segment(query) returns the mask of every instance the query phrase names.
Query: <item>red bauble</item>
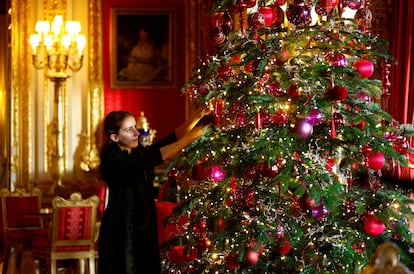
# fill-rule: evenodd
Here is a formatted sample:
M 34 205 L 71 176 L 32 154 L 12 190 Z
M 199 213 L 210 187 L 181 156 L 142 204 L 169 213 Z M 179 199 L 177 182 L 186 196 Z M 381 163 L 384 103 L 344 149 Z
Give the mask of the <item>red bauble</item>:
M 374 67 L 373 63 L 369 60 L 366 60 L 362 59 L 354 62 L 353 65 L 356 70 L 361 76 L 361 78 L 368 78 L 372 75 L 374 71 Z
M 286 125 L 289 120 L 289 114 L 286 110 L 281 108 L 275 113 L 271 116 L 271 119 L 272 123 L 276 125 L 281 127 Z
M 367 8 L 359 8 L 354 17 L 356 23 L 360 26 L 366 28 L 370 27 L 372 20 L 372 12 Z
M 385 158 L 381 151 L 375 151 L 377 152 L 372 152 L 367 155 L 367 165 L 370 169 L 377 170 L 381 169 L 383 168 L 385 163 Z
M 200 161 L 193 167 L 192 171 L 192 175 L 193 179 L 199 181 L 203 181 L 207 179 L 207 177 L 210 173 L 210 168 L 205 168 L 202 161 Z
M 284 12 L 282 8 L 280 6 L 276 5 L 269 5 L 269 7 L 273 9 L 274 17 L 274 19 L 273 26 L 277 27 L 281 25 L 284 21 Z
M 404 155 L 408 153 L 410 145 L 406 137 L 402 136 L 400 136 L 395 139 L 397 140 L 394 140 L 392 145 L 394 149 L 395 150 L 400 154 Z
M 225 258 L 226 265 L 228 269 L 235 269 L 240 267 L 240 263 L 238 259 L 238 255 L 236 254 L 229 253 Z
M 185 246 L 173 246 L 170 250 L 168 254 L 169 259 L 176 264 L 181 264 L 187 261 L 184 254 Z
M 246 261 L 245 261 L 248 266 L 252 266 L 256 264 L 257 264 L 259 257 L 259 253 L 253 249 L 249 249 L 246 253 Z
M 233 74 L 232 67 L 230 66 L 221 66 L 217 68 L 217 73 L 218 77 L 224 80 L 228 80 Z
M 286 91 L 286 94 L 290 97 L 294 98 L 295 97 L 300 97 L 301 95 L 301 90 L 296 83 L 292 83 Z
M 372 236 L 376 236 L 380 235 L 384 232 L 385 228 L 385 225 L 380 218 L 373 215 L 367 215 L 364 221 L 364 229 L 366 233 Z
M 217 27 L 213 29 L 211 33 L 211 37 L 215 45 L 218 45 L 222 43 L 226 40 L 226 36 L 223 32 L 221 28 Z
M 340 101 L 344 100 L 347 96 L 348 95 L 348 91 L 346 87 L 336 85 L 336 86 L 328 88 L 328 90 L 326 94 L 326 97 L 332 100 L 336 101 Z
M 291 248 L 289 240 L 285 237 L 283 237 L 279 239 L 276 247 L 277 253 L 281 255 L 285 255 L 289 252 Z
M 239 7 L 248 8 L 254 7 L 256 4 L 256 0 L 239 0 L 237 4 Z
M 268 7 L 264 6 L 260 6 L 258 10 L 262 15 L 263 13 L 264 18 L 265 26 L 272 26 L 275 22 L 277 18 L 276 17 L 275 9 L 269 6 Z
M 286 0 L 274 0 L 275 5 L 282 6 L 286 4 Z
M 248 18 L 248 22 L 251 27 L 255 29 L 259 29 L 266 25 L 265 16 L 260 12 L 254 12 L 250 14 Z

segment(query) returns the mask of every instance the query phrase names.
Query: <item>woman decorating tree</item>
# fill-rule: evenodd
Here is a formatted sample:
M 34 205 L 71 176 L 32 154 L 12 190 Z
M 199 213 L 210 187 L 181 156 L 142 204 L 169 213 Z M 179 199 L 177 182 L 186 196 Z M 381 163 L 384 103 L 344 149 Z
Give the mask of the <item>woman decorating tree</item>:
M 196 126 L 199 120 L 210 112 L 201 107 L 185 122 L 166 138 L 147 147 L 142 147 L 138 145 L 139 132 L 137 131 L 135 118 L 131 113 L 124 111 L 114 111 L 109 113 L 104 120 L 104 129 L 107 139 L 101 151 L 101 173 L 109 189 L 109 199 L 101 224 L 98 242 L 98 249 L 99 255 L 98 270 L 99 274 L 113 274 L 160 273 L 160 265 L 155 205 L 152 194 L 152 187 L 153 171 L 155 167 L 172 158 L 189 144 L 198 138 L 204 128 L 203 126 Z

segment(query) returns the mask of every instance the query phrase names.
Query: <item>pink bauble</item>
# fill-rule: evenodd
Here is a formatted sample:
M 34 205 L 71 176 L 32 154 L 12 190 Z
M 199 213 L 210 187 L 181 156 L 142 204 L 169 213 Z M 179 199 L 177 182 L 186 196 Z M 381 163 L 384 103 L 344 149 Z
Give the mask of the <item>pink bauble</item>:
M 313 126 L 305 119 L 298 119 L 295 125 L 294 129 L 295 133 L 299 135 L 302 140 L 305 140 L 311 137 L 313 132 Z
M 246 264 L 249 266 L 253 266 L 253 265 L 257 264 L 259 257 L 259 253 L 253 249 L 249 249 L 246 254 Z
M 361 92 L 358 93 L 358 99 L 359 99 L 364 102 L 367 103 L 371 101 L 371 97 L 366 93 L 361 91 Z
M 313 126 L 320 125 L 324 120 L 324 115 L 319 109 L 315 108 L 311 109 L 306 118 L 307 121 Z
M 378 151 L 377 152 L 373 152 L 369 153 L 366 160 L 367 160 L 367 165 L 370 169 L 377 170 L 382 169 L 384 166 L 385 162 L 385 158 L 382 152 Z
M 341 53 L 335 52 L 330 52 L 325 56 L 325 60 L 332 66 L 341 66 L 346 67 L 347 65 L 347 60 L 345 55 Z
M 372 75 L 374 71 L 374 67 L 373 63 L 369 60 L 366 60 L 362 59 L 354 62 L 353 65 L 356 70 L 361 76 L 361 78 L 368 78 Z
M 344 7 L 347 6 L 351 9 L 355 10 L 360 8 L 362 5 L 362 1 L 364 0 L 343 0 L 342 4 L 343 4 Z
M 366 233 L 372 236 L 377 236 L 381 235 L 384 231 L 385 229 L 385 225 L 380 218 L 373 215 L 367 215 L 364 221 L 364 229 Z

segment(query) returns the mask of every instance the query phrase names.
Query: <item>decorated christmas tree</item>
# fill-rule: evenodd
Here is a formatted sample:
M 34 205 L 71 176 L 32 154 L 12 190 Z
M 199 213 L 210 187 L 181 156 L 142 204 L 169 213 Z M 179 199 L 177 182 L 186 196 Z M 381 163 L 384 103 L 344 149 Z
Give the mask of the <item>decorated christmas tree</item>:
M 413 152 L 406 139 L 414 133 L 411 125 L 401 124 L 380 107 L 381 95 L 389 89 L 389 64 L 394 61 L 387 51 L 388 44 L 370 30 L 372 15 L 368 0 L 274 0 L 270 1 L 250 0 L 219 0 L 212 2 L 210 13 L 212 29 L 211 35 L 214 51 L 202 60 L 183 90 L 195 105 L 204 105 L 213 108 L 213 116 L 204 134 L 169 165 L 181 183 L 181 199 L 168 221 L 178 225 L 175 234 L 163 247 L 163 268 L 166 273 L 359 273 L 370 261 L 375 251 L 383 242 L 390 241 L 398 245 L 402 262 L 410 263 L 410 249 L 414 247 L 408 226 L 413 214 L 410 205 L 414 202 L 395 186 L 386 184 L 382 178 L 391 161 L 407 165 L 406 155 Z M 344 11 L 355 11 L 351 19 L 344 16 Z

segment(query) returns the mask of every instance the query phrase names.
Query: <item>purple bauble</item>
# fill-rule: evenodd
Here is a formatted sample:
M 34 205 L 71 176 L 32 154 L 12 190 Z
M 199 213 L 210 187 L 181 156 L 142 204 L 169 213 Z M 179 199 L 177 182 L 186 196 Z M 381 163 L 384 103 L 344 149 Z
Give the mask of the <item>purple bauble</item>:
M 321 221 L 325 220 L 328 216 L 329 215 L 329 211 L 327 209 L 324 205 L 323 201 L 321 201 L 318 206 L 315 206 L 312 210 L 312 216 L 318 220 Z
M 290 22 L 296 26 L 300 27 L 304 27 L 308 26 L 312 22 L 311 13 L 311 6 L 304 2 L 296 2 L 288 6 L 286 12 L 286 16 Z
M 316 108 L 312 108 L 314 109 L 311 109 L 307 117 L 306 116 L 306 121 L 310 123 L 313 126 L 320 125 L 324 120 L 324 116 L 322 112 L 318 109 Z
M 359 9 L 362 5 L 362 0 L 343 0 L 343 2 L 342 2 L 344 7 L 347 6 L 351 9 L 355 10 Z
M 330 52 L 325 56 L 325 60 L 332 66 L 341 66 L 346 67 L 347 65 L 347 60 L 345 55 L 341 53 L 335 52 Z
M 306 119 L 298 119 L 296 122 L 294 129 L 295 133 L 297 133 L 303 141 L 307 139 L 312 135 L 313 131 L 313 127 Z
M 361 91 L 361 92 L 358 93 L 358 98 L 362 101 L 366 103 L 370 102 L 371 101 L 371 97 L 366 93 Z

